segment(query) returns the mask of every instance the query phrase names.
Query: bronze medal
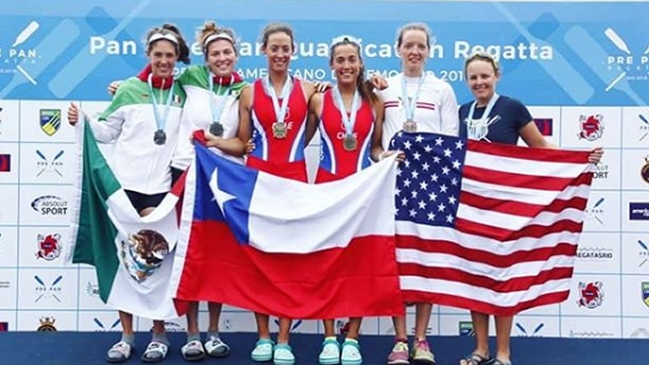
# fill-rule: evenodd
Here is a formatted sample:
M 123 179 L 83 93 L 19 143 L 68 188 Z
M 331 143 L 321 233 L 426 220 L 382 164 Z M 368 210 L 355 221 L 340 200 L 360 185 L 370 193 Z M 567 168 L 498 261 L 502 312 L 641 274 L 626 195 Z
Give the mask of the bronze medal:
M 287 137 L 288 132 L 288 128 L 287 123 L 283 121 L 281 122 L 278 121 L 274 123 L 273 122 L 272 127 L 273 137 L 277 139 L 283 139 Z
M 348 134 L 344 136 L 343 142 L 343 146 L 346 151 L 355 151 L 357 148 L 358 143 L 357 139 L 354 135 Z

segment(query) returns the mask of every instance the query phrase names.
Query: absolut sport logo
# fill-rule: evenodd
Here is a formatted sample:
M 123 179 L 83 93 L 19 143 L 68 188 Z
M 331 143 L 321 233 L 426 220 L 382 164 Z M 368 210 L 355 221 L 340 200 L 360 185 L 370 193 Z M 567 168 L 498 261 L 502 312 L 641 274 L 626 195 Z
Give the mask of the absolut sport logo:
M 31 204 L 32 209 L 44 216 L 51 216 L 53 215 L 58 216 L 67 214 L 68 205 L 67 201 L 57 196 L 52 195 L 48 195 L 39 197 L 33 200 Z

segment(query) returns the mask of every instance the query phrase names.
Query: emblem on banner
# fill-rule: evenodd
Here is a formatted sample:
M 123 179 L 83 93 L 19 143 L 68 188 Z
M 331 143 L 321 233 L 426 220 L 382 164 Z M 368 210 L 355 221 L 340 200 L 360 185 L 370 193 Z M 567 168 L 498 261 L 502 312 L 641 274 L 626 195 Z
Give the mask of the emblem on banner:
M 163 235 L 155 231 L 144 229 L 137 233 L 130 235 L 128 242 L 124 241 L 121 242 L 120 257 L 129 275 L 139 283 L 144 281 L 153 274 L 161 266 L 164 259 L 169 253 L 169 245 Z
M 39 114 L 40 124 L 41 130 L 49 136 L 53 135 L 60 129 L 61 121 L 61 109 L 40 109 Z
M 37 237 L 38 245 L 38 250 L 36 254 L 37 259 L 39 258 L 48 261 L 52 261 L 60 256 L 62 246 L 60 243 L 61 235 L 57 233 L 56 234 L 44 235 L 39 234 Z
M 644 303 L 648 308 L 649 306 L 649 282 L 642 282 L 641 285 L 641 291 L 642 299 Z
M 580 282 L 578 288 L 580 297 L 577 303 L 579 307 L 583 306 L 587 308 L 592 309 L 597 307 L 601 305 L 603 301 L 604 293 L 602 289 L 603 283 L 598 281 L 596 282 L 590 282 L 588 283 Z
M 584 139 L 588 141 L 594 141 L 602 137 L 604 129 L 603 119 L 604 119 L 603 115 L 598 114 L 596 115 L 580 115 L 579 119 L 580 127 L 580 131 L 578 135 L 579 139 Z
M 646 157 L 645 158 L 645 163 L 642 167 L 641 170 L 641 177 L 645 182 L 649 183 L 649 156 L 648 156 Z
M 54 317 L 50 317 L 46 316 L 39 319 L 40 323 L 40 325 L 37 329 L 37 331 L 53 332 L 57 331 L 56 327 L 54 325 L 56 321 Z

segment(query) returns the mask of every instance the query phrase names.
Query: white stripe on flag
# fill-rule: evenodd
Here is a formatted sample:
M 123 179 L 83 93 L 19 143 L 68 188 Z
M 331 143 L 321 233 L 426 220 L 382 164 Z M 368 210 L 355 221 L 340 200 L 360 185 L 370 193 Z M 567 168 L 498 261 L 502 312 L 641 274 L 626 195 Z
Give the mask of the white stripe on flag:
M 499 307 L 512 307 L 517 305 L 522 302 L 531 301 L 543 295 L 571 290 L 570 289 L 570 279 L 562 279 L 547 282 L 541 285 L 536 285 L 522 291 L 514 291 L 506 293 L 496 292 L 485 288 L 474 286 L 459 282 L 408 276 L 400 276 L 400 281 L 402 290 L 412 290 L 433 293 L 438 293 L 462 297 L 468 300 L 482 302 L 492 304 Z
M 397 165 L 394 158 L 390 158 L 344 179 L 328 183 L 312 185 L 259 172 L 257 181 L 249 209 L 250 213 L 249 224 L 250 244 L 261 251 L 279 253 L 309 253 L 337 247 L 344 247 L 355 237 L 374 235 L 394 236 L 394 190 Z
M 561 232 L 547 234 L 539 238 L 521 238 L 516 240 L 504 241 L 500 241 L 481 236 L 463 233 L 447 227 L 436 227 L 401 221 L 396 221 L 396 231 L 398 235 L 403 235 L 419 237 L 423 240 L 452 242 L 465 248 L 473 250 L 485 250 L 496 255 L 505 256 L 518 252 L 529 251 L 535 249 L 556 247 L 557 243 L 565 243 L 577 245 L 581 233 L 574 233 L 565 231 Z
M 473 166 L 481 168 L 488 169 L 492 171 L 542 177 L 549 176 L 560 178 L 573 178 L 584 172 L 584 163 L 578 163 L 558 162 L 536 161 L 532 161 L 525 159 L 507 157 L 472 151 L 467 151 L 465 159 L 465 166 Z M 520 168 L 525 166 L 525 170 Z
M 586 185 L 570 186 L 560 192 L 516 187 L 505 186 L 497 184 L 486 183 L 466 178 L 462 179 L 462 190 L 481 196 L 503 200 L 509 200 L 528 204 L 547 205 L 556 199 L 569 199 L 575 197 L 581 197 L 587 199 L 589 193 L 590 187 Z
M 458 256 L 441 253 L 428 253 L 412 249 L 397 249 L 396 255 L 398 263 L 408 263 L 420 265 L 425 267 L 440 268 L 447 268 L 456 269 L 472 275 L 477 275 L 489 278 L 498 281 L 507 281 L 513 279 L 538 275 L 538 273 L 545 270 L 563 267 L 570 268 L 574 263 L 574 257 L 570 257 L 563 255 L 552 256 L 548 260 L 542 261 L 530 261 L 517 263 L 505 268 L 497 267 L 479 262 L 466 260 Z
M 573 208 L 568 208 L 563 210 L 559 213 L 547 212 L 542 212 L 534 217 L 520 216 L 475 208 L 465 204 L 459 204 L 457 217 L 477 223 L 484 224 L 490 226 L 513 231 L 517 231 L 527 226 L 536 225 L 549 226 L 558 221 L 563 220 L 569 220 L 580 224 L 584 218 L 584 212 Z

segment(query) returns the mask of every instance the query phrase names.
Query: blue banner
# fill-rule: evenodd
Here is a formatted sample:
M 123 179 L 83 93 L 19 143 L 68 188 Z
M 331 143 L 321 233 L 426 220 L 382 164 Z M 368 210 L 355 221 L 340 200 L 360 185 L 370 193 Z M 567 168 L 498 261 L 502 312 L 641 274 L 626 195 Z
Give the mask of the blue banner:
M 432 29 L 435 41 L 426 67 L 451 83 L 460 102 L 470 100 L 470 94 L 464 83 L 463 60 L 475 51 L 487 51 L 499 58 L 503 71 L 500 89 L 532 105 L 646 105 L 649 99 L 649 33 L 644 26 L 649 9 L 648 3 L 556 3 L 396 1 L 208 1 L 168 0 L 163 2 L 118 0 L 110 2 L 61 0 L 54 6 L 47 2 L 30 0 L 5 4 L 1 11 L 3 30 L 0 34 L 0 99 L 107 100 L 106 86 L 111 80 L 122 79 L 137 73 L 147 63 L 143 42 L 144 35 L 150 27 L 166 22 L 177 23 L 188 40 L 193 40 L 197 29 L 207 18 L 234 29 L 241 43 L 238 68 L 243 77 L 251 79 L 265 75 L 266 60 L 259 47 L 259 34 L 264 25 L 271 21 L 287 22 L 295 28 L 297 47 L 291 67 L 294 75 L 313 80 L 331 80 L 327 48 L 331 39 L 342 33 L 355 35 L 362 39 L 363 56 L 367 71 L 389 75 L 400 71 L 400 61 L 394 49 L 397 28 L 408 21 L 426 21 Z M 192 63 L 202 63 L 200 46 L 192 46 Z

